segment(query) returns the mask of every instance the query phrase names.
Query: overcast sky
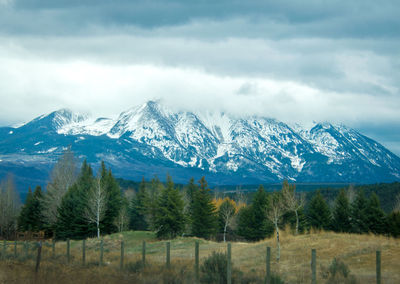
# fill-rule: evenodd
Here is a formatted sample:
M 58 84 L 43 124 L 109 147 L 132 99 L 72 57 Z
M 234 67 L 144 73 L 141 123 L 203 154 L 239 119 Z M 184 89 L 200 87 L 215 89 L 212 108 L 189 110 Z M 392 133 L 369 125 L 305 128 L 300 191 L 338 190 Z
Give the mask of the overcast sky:
M 61 108 L 91 113 L 95 116 L 116 117 L 121 111 L 151 99 L 162 99 L 164 103 L 188 110 L 212 110 L 261 115 L 289 122 L 308 123 L 314 121 L 327 121 L 345 124 L 378 141 L 400 156 L 400 1 L 362 1 L 334 0 L 330 1 L 206 0 L 144 0 L 140 1 L 124 0 L 40 0 L 0 0 L 0 126 L 11 125 L 30 120 L 34 117 Z

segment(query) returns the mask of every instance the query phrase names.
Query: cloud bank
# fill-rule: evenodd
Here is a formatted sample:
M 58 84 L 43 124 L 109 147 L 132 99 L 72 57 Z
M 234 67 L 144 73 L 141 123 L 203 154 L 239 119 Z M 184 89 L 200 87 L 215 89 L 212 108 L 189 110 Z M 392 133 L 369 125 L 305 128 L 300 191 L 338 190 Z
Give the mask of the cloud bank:
M 141 1 L 62 1 L 0 0 L 0 125 L 19 123 L 46 112 L 65 107 L 98 115 L 115 116 L 121 111 L 150 99 L 159 99 L 177 108 L 193 110 L 202 109 L 267 116 L 288 122 L 332 121 L 346 124 L 357 129 L 382 143 L 400 155 L 400 93 L 400 32 L 400 5 L 395 1 L 364 1 L 360 2 L 340 1 L 245 1 Z

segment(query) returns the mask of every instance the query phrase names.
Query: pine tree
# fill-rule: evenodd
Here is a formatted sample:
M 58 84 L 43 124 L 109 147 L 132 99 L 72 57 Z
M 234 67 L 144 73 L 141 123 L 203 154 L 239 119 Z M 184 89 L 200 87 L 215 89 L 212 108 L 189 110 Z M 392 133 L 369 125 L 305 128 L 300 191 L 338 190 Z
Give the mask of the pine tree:
M 260 240 L 254 236 L 258 235 L 254 232 L 258 229 L 253 226 L 255 222 L 254 209 L 253 211 L 252 205 L 244 207 L 243 207 L 239 209 L 237 220 L 237 234 L 243 237 L 247 240 L 254 241 Z
M 323 229 L 328 230 L 330 227 L 331 219 L 331 215 L 329 207 L 319 190 L 314 195 L 309 204 L 309 206 L 307 212 L 307 216 L 310 226 L 316 229 Z
M 349 201 L 345 192 L 344 189 L 341 189 L 335 201 L 335 205 L 333 210 L 333 214 L 332 225 L 334 231 L 339 232 L 351 232 L 350 212 L 351 214 Z
M 268 206 L 268 198 L 266 193 L 262 185 L 261 185 L 254 196 L 252 204 L 240 210 L 238 216 L 238 234 L 242 236 L 248 240 L 256 241 L 264 239 L 267 236 L 272 234 L 274 230 L 273 224 L 266 218 L 266 214 Z
M 31 189 L 29 186 L 28 194 L 27 194 L 25 203 L 22 207 L 18 218 L 18 227 L 20 231 L 32 231 L 31 220 L 30 220 L 32 204 L 33 204 L 33 194 Z
M 387 219 L 388 229 L 388 233 L 395 238 L 400 237 L 400 211 L 393 211 L 388 215 Z
M 360 233 L 365 233 L 369 230 L 368 228 L 366 211 L 367 207 L 367 200 L 365 197 L 363 190 L 359 190 L 361 191 L 358 191 L 355 199 L 351 205 L 351 218 L 352 232 L 362 234 Z
M 378 196 L 373 192 L 371 195 L 367 205 L 367 207 L 365 211 L 366 213 L 366 220 L 368 228 L 368 231 L 373 233 L 376 234 L 381 234 L 385 233 L 387 224 L 386 221 L 385 214 L 381 208 Z
M 113 176 L 110 168 L 107 172 L 104 162 L 103 161 L 101 165 L 102 171 L 102 182 L 106 192 L 107 198 L 106 205 L 106 209 L 103 220 L 102 225 L 102 231 L 106 234 L 117 232 L 118 230 L 117 225 L 116 227 L 115 222 L 118 216 L 122 206 L 122 194 L 118 183 Z
M 61 239 L 71 238 L 72 239 L 82 239 L 96 234 L 96 226 L 88 224 L 88 223 L 85 217 L 85 212 L 87 204 L 87 195 L 94 183 L 94 179 L 92 170 L 85 160 L 82 165 L 81 172 L 77 181 L 73 186 L 69 188 L 62 200 L 58 212 L 58 217 L 56 225 L 56 238 Z
M 144 177 L 140 183 L 138 192 L 136 194 L 132 199 L 131 204 L 129 209 L 130 225 L 131 230 L 148 230 L 148 225 L 146 221 L 146 217 L 147 207 L 149 197 L 146 188 L 146 183 Z
M 210 236 L 216 232 L 217 224 L 216 208 L 212 202 L 212 200 L 207 183 L 204 177 L 202 177 L 199 182 L 200 184 L 199 190 L 196 191 L 194 195 L 193 205 L 192 220 L 192 234 L 198 237 L 206 238 L 210 238 Z
M 45 225 L 44 217 L 43 213 L 44 209 L 43 202 L 43 194 L 42 190 L 40 186 L 37 186 L 34 191 L 33 196 L 34 203 L 32 215 L 34 221 L 32 226 L 35 231 L 39 231 L 44 229 Z
M 158 208 L 156 214 L 155 224 L 156 228 L 156 234 L 158 238 L 174 238 L 183 232 L 185 225 L 185 217 L 183 213 L 183 208 L 184 206 L 183 201 L 178 189 L 175 188 L 172 180 L 169 175 L 167 178 L 167 184 L 166 188 L 162 190 L 161 194 L 158 200 Z
M 198 189 L 196 184 L 195 183 L 194 178 L 191 178 L 188 185 L 184 188 L 183 194 L 184 208 L 184 212 L 187 218 L 186 221 L 185 233 L 191 234 L 190 233 L 192 225 L 193 206 L 194 202 L 194 195 L 197 190 Z
M 156 221 L 156 216 L 158 208 L 158 200 L 161 192 L 163 191 L 164 187 L 163 185 L 157 177 L 156 177 L 151 180 L 149 187 L 145 189 L 148 193 L 148 197 L 146 200 L 146 221 L 150 230 L 156 230 L 155 219 Z
M 43 195 L 40 185 L 35 188 L 34 194 L 29 187 L 28 195 L 26 199 L 25 205 L 23 206 L 18 219 L 18 224 L 19 230 L 24 231 L 31 231 L 36 232 L 44 229 L 43 205 L 42 202 Z
M 191 178 L 187 187 L 186 193 L 188 206 L 188 212 L 189 216 L 191 216 L 193 212 L 194 200 L 194 196 L 196 193 L 198 189 L 198 188 L 195 183 L 194 178 Z M 191 223 L 191 220 L 190 221 Z

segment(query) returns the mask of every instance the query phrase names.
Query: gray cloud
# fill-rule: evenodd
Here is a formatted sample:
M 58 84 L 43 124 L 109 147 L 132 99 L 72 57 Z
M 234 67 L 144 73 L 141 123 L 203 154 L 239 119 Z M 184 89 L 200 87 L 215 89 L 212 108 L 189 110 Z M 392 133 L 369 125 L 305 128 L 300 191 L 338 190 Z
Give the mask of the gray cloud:
M 126 0 L 66 1 L 0 0 L 0 124 L 15 123 L 62 106 L 86 111 L 94 108 L 101 115 L 111 115 L 147 99 L 162 98 L 182 108 L 216 108 L 227 111 L 253 113 L 271 116 L 287 121 L 327 120 L 341 122 L 360 129 L 373 138 L 377 139 L 398 153 L 400 138 L 389 131 L 398 128 L 400 101 L 400 58 L 398 54 L 400 46 L 400 5 L 395 1 L 271 1 L 205 0 L 201 1 L 165 0 L 131 1 Z

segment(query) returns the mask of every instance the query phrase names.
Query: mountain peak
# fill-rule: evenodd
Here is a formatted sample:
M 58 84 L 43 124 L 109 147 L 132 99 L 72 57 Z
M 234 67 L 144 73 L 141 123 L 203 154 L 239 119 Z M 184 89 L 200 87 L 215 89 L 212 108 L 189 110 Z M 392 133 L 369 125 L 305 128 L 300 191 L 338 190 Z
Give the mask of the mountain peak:
M 31 149 L 35 155 L 50 152 L 54 147 L 54 141 L 65 139 L 69 143 L 57 142 L 66 146 L 71 143 L 77 147 L 83 147 L 79 155 L 91 156 L 96 164 L 100 158 L 121 167 L 121 172 L 126 173 L 126 165 L 136 167 L 135 157 L 140 157 L 141 161 L 152 161 L 153 167 L 149 171 L 161 165 L 167 165 L 171 171 L 178 170 L 187 173 L 191 171 L 201 171 L 217 177 L 222 175 L 263 182 L 276 182 L 285 178 L 298 181 L 350 182 L 359 181 L 366 176 L 370 181 L 399 180 L 400 159 L 391 153 L 378 143 L 345 126 L 325 122 L 304 126 L 296 124 L 290 125 L 271 118 L 252 116 L 235 116 L 228 113 L 175 111 L 157 101 L 149 101 L 122 112 L 117 119 L 90 119 L 85 115 L 75 113 L 68 109 L 62 109 L 37 118 L 26 125 L 26 129 L 18 129 L 18 133 L 25 133 L 33 138 L 26 147 L 20 140 L 18 150 L 26 153 Z M 14 135 L 9 133 L 2 143 L 7 143 L 7 138 Z M 45 136 L 59 134 L 49 139 Z M 4 133 L 11 132 L 6 129 Z

